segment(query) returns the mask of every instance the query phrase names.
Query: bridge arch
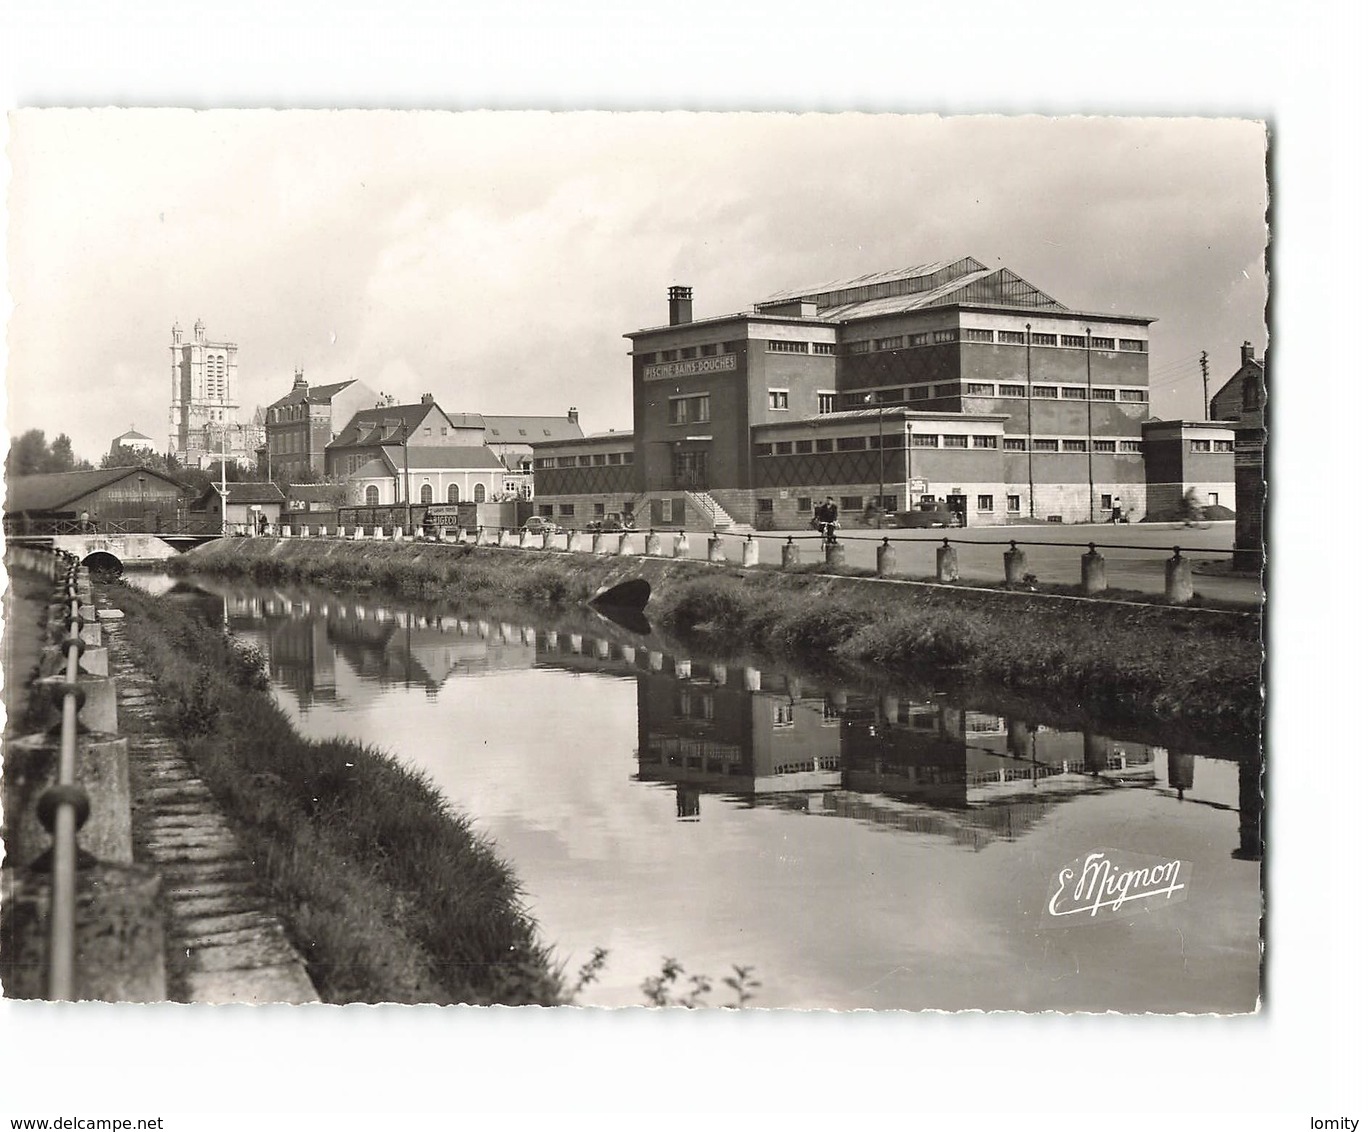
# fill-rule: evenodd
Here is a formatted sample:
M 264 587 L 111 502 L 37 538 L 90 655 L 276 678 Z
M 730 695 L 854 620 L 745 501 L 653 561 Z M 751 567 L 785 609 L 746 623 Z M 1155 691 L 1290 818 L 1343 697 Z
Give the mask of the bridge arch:
M 123 571 L 123 564 L 117 556 L 106 550 L 96 550 L 86 555 L 82 561 L 92 574 L 104 574 L 118 577 Z

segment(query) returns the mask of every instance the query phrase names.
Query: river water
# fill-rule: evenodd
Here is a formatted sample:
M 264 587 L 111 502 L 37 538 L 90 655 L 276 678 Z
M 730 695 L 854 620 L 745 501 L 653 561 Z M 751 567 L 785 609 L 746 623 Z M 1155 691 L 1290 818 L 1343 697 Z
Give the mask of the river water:
M 1261 913 L 1259 761 L 1252 750 L 1205 757 L 1137 740 L 1054 728 L 1045 721 L 923 687 L 833 686 L 740 657 L 700 658 L 654 630 L 642 633 L 581 610 L 551 622 L 526 614 L 397 602 L 370 596 L 197 580 L 233 631 L 267 655 L 275 698 L 305 736 L 361 739 L 421 768 L 515 867 L 542 933 L 571 972 L 603 946 L 608 964 L 579 1002 L 610 1007 L 643 1003 L 642 982 L 668 958 L 713 982 L 712 1005 L 735 1000 L 722 980 L 744 965 L 758 983 L 751 1004 L 764 1007 L 1196 1012 L 1251 1011 L 1258 997 Z M 1097 907 L 1077 897 L 1075 880 L 1108 875 L 1107 866 L 1185 882 L 1157 896 Z M 164 590 L 170 582 L 144 576 L 135 583 Z

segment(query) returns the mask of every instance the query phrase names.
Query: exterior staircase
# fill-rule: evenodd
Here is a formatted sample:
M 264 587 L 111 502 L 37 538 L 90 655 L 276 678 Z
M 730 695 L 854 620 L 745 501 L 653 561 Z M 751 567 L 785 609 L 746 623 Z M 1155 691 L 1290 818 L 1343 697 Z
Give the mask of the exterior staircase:
M 688 491 L 684 493 L 690 502 L 700 511 L 708 516 L 714 530 L 733 530 L 737 525 L 735 520 L 713 496 L 706 492 L 698 492 Z

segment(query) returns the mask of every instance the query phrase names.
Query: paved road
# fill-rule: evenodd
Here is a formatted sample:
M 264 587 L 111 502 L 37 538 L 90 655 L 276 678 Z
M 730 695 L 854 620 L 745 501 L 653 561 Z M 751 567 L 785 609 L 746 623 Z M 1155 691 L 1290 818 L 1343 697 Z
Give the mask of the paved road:
M 1026 570 L 1045 583 L 1078 584 L 1084 543 L 1096 542 L 1105 557 L 1109 586 L 1161 594 L 1164 590 L 1164 564 L 1178 544 L 1195 568 L 1194 591 L 1202 597 L 1255 604 L 1262 599 L 1259 581 L 1201 572 L 1203 564 L 1225 565 L 1233 544 L 1234 522 L 1228 521 L 1190 529 L 1178 524 L 1123 524 L 1002 526 L 944 531 L 846 529 L 839 532 L 849 566 L 875 569 L 876 548 L 887 536 L 895 549 L 898 575 L 929 578 L 935 574 L 935 550 L 947 536 L 957 548 L 960 577 L 966 580 L 1003 582 L 1003 555 L 1010 540 L 1018 540 L 1026 556 Z M 818 537 L 810 531 L 757 533 L 762 563 L 780 563 L 782 546 L 790 536 L 800 548 L 801 563 L 816 563 L 823 558 Z M 729 562 L 740 562 L 743 535 L 723 535 Z M 690 534 L 690 557 L 701 558 L 706 555 L 707 535 Z

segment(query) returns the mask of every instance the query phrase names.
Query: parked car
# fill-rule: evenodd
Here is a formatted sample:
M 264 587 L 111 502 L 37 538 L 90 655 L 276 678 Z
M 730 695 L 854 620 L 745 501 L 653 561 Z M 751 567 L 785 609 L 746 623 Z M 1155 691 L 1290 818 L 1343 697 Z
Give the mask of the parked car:
M 961 526 L 959 517 L 940 503 L 920 503 L 914 510 L 894 512 L 887 516 L 886 525 L 895 528 L 948 528 Z
M 627 516 L 618 512 L 611 512 L 600 518 L 589 521 L 586 525 L 585 530 L 594 533 L 610 533 L 636 530 L 635 524 L 631 516 Z
M 523 529 L 535 534 L 542 534 L 546 533 L 557 534 L 561 533 L 563 528 L 550 518 L 542 516 L 532 516 L 523 524 Z

